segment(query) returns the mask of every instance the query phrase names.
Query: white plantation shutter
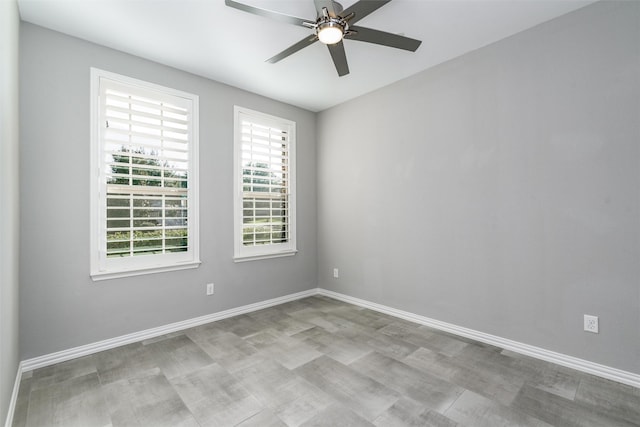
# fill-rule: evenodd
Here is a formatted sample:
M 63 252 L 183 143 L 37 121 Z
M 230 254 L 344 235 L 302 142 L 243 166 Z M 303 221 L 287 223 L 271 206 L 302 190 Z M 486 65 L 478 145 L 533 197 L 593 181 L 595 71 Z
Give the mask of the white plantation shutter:
M 196 144 L 195 115 L 197 100 L 172 90 L 135 81 L 134 83 L 101 75 L 98 79 L 98 182 L 99 199 L 97 235 L 98 253 L 93 273 L 161 268 L 197 261 L 197 230 L 196 211 L 197 201 L 195 163 Z
M 295 122 L 236 107 L 236 137 L 235 144 L 236 166 L 236 258 L 262 258 L 266 256 L 295 254 L 295 175 L 294 160 Z

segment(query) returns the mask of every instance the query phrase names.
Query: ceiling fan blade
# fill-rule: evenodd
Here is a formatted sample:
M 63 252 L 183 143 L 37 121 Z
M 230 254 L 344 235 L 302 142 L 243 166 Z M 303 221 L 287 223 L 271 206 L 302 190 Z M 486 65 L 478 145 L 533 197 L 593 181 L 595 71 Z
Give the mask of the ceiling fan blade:
M 345 36 L 346 39 L 360 41 L 382 45 L 405 50 L 412 51 L 416 51 L 422 42 L 418 40 L 386 32 L 358 26 L 351 26 L 350 29 L 357 32 L 352 33 Z
M 332 45 L 327 45 L 337 71 L 340 77 L 349 74 L 349 69 L 347 61 L 343 42 L 341 41 Z
M 315 34 L 303 39 L 281 52 L 271 58 L 267 59 L 265 62 L 271 63 L 275 63 L 312 44 L 318 40 Z
M 349 24 L 354 24 L 358 21 L 362 19 L 386 4 L 392 0 L 361 0 L 344 10 L 341 14 L 341 16 L 346 17 L 352 13 L 356 15 L 351 19 L 349 20 Z
M 300 26 L 308 28 L 308 24 L 315 25 L 315 21 L 311 21 L 293 16 L 288 15 L 255 7 L 231 0 L 225 0 L 225 4 L 236 9 L 282 22 Z

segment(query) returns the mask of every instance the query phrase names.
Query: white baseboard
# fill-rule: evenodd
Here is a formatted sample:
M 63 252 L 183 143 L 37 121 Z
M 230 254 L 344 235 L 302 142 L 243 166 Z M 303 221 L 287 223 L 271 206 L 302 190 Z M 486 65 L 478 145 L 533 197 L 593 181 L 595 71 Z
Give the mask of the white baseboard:
M 11 427 L 13 423 L 13 419 L 19 391 L 19 388 L 21 381 L 23 369 L 22 368 L 22 362 L 19 363 L 17 371 L 13 389 L 7 412 L 5 423 L 5 427 Z
M 20 363 L 7 416 L 6 427 L 11 425 L 22 373 L 28 371 L 132 343 L 235 316 L 259 310 L 314 295 L 322 295 L 420 324 L 526 355 L 632 386 L 640 388 L 640 375 L 625 371 L 526 344 L 440 321 L 412 313 L 320 288 L 316 288 L 272 299 L 162 326 L 117 337 L 25 360 Z
M 640 389 L 640 375 L 610 367 L 545 349 L 496 336 L 411 313 L 335 292 L 319 288 L 318 294 L 377 311 L 383 313 L 454 334 L 546 361 L 632 386 Z
M 296 293 L 219 312 L 166 325 L 133 333 L 93 343 L 33 358 L 21 362 L 23 372 L 47 366 L 121 346 L 175 332 L 223 319 L 259 310 L 310 296 L 316 295 L 319 291 L 316 288 Z

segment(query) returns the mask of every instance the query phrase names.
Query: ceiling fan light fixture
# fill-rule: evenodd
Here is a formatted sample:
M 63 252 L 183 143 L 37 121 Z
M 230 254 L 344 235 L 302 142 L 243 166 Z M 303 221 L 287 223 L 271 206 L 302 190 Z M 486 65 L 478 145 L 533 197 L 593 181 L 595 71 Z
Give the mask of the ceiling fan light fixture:
M 318 41 L 327 45 L 331 57 L 339 77 L 347 75 L 349 71 L 343 39 L 350 39 L 414 52 L 420 46 L 421 41 L 395 34 L 369 28 L 353 25 L 392 0 L 357 0 L 345 10 L 336 0 L 313 0 L 317 14 L 315 20 L 308 20 L 252 6 L 233 0 L 225 0 L 226 5 L 249 13 L 313 30 L 315 34 L 304 38 L 276 55 L 265 61 L 269 63 L 276 63 L 285 58 Z
M 344 27 L 335 21 L 327 21 L 329 22 L 320 23 L 317 28 L 317 36 L 320 42 L 329 45 L 335 44 L 341 41 L 344 35 Z

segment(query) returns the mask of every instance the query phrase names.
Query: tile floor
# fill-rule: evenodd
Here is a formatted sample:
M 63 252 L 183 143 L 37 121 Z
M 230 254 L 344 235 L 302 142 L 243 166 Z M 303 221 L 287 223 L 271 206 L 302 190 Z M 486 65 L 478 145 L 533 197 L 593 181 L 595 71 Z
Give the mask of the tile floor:
M 563 426 L 640 426 L 640 390 L 452 335 L 332 299 L 316 296 L 155 338 L 29 372 L 22 377 L 13 426 L 261 426 Z

